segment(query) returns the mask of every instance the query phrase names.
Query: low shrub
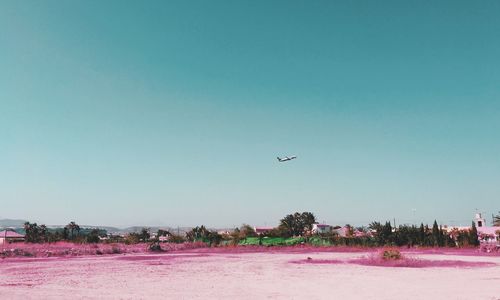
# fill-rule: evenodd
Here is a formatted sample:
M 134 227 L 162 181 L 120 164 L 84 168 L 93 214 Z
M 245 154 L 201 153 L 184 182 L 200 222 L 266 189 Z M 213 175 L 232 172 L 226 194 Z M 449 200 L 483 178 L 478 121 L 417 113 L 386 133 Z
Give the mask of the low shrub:
M 24 251 L 23 254 L 23 256 L 28 257 L 33 257 L 34 255 L 34 254 L 30 252 Z
M 149 251 L 156 252 L 163 252 L 163 250 L 160 245 L 160 244 L 156 242 L 149 244 Z
M 399 250 L 395 249 L 384 249 L 381 254 L 381 258 L 385 260 L 399 260 L 403 258 L 402 255 Z

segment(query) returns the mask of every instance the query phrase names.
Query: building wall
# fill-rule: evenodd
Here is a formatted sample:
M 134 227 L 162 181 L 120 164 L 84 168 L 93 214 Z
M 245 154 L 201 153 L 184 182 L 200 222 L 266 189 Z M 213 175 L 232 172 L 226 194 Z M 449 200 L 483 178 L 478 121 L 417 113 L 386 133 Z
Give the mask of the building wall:
M 331 226 L 318 226 L 315 224 L 313 224 L 312 232 L 315 233 L 319 233 L 321 234 L 326 233 L 330 233 L 331 231 Z

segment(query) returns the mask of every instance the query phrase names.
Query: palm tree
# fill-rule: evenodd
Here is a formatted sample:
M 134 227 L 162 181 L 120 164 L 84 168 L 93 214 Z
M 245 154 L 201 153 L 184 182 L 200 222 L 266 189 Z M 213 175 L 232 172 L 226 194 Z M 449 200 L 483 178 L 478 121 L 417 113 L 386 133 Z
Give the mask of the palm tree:
M 40 230 L 39 234 L 40 234 L 42 241 L 45 242 L 47 241 L 47 228 L 45 224 L 43 224 L 39 226 Z
M 67 227 L 70 231 L 71 235 L 71 239 L 75 238 L 74 237 L 74 233 L 75 229 L 79 234 L 80 230 L 80 226 L 73 221 L 71 221 L 67 226 L 66 224 L 66 229 Z
M 204 225 L 201 225 L 201 227 L 197 226 L 187 233 L 186 232 L 186 237 L 191 241 L 205 240 L 209 238 L 208 237 L 210 232 L 206 228 Z
M 25 232 L 25 236 L 26 242 L 28 242 L 35 243 L 39 241 L 39 231 L 40 227 L 35 223 L 25 222 L 24 225 Z

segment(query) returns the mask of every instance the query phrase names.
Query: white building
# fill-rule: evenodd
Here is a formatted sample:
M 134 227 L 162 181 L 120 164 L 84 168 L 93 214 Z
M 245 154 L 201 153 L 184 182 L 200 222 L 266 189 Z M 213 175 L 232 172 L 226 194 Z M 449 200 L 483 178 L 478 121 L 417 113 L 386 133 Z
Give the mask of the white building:
M 485 218 L 483 218 L 481 213 L 476 213 L 473 222 L 476 227 L 479 239 L 482 244 L 487 243 L 500 244 L 500 226 L 486 226 L 487 222 L 486 222 Z M 469 230 L 472 228 L 469 226 L 445 226 L 446 232 L 450 233 L 456 230 Z
M 482 217 L 481 213 L 476 213 L 474 220 L 475 226 L 476 226 L 479 237 L 482 242 L 491 243 L 492 243 L 499 241 L 500 243 L 500 226 L 485 226 L 486 224 L 486 220 Z
M 329 233 L 332 231 L 332 227 L 330 225 L 324 224 L 315 223 L 314 225 L 313 223 L 312 231 L 310 231 L 314 234 L 324 234 Z

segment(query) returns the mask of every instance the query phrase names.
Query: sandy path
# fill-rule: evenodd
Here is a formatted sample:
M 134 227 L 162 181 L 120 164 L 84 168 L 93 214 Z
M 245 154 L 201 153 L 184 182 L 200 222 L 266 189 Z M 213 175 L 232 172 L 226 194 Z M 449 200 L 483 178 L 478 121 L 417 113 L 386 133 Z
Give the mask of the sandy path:
M 427 259 L 493 262 L 496 266 L 468 268 L 459 267 L 433 268 L 394 268 L 341 264 L 296 264 L 289 261 L 303 260 L 309 256 L 314 259 L 336 259 L 343 260 L 365 255 L 362 253 L 212 253 L 184 252 L 175 254 L 100 256 L 74 258 L 24 259 L 6 259 L 0 262 L 0 299 L 66 299 L 70 298 L 143 299 L 494 299 L 500 299 L 500 257 L 486 257 L 427 254 L 421 254 L 417 256 Z

